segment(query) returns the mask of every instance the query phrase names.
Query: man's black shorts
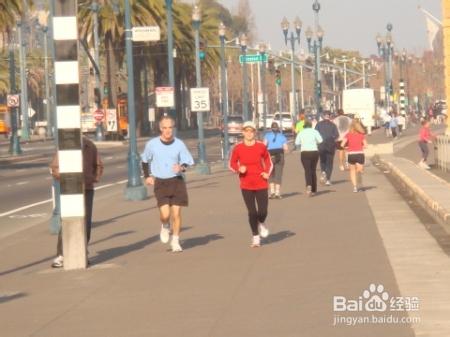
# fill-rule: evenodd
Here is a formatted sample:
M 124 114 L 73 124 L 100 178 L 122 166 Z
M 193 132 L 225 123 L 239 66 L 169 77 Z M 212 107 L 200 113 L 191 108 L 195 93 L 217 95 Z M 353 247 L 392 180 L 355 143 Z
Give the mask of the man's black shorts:
M 350 165 L 361 164 L 359 165 L 364 165 L 365 161 L 365 155 L 362 153 L 355 153 L 353 154 L 348 154 L 348 156 L 347 160 Z
M 183 177 L 180 176 L 167 179 L 163 179 L 155 178 L 154 191 L 155 196 L 157 200 L 158 207 L 166 205 L 188 206 L 188 196 L 185 182 Z

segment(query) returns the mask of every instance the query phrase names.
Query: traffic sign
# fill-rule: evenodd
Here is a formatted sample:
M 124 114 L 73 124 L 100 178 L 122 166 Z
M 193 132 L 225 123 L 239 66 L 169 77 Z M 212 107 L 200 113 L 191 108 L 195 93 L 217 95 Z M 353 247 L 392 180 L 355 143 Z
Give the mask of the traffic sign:
M 210 111 L 210 101 L 209 88 L 191 88 L 190 90 L 191 106 L 191 111 L 199 112 Z
M 172 87 L 157 87 L 155 88 L 156 100 L 156 106 L 160 108 L 165 107 L 171 108 L 175 106 L 174 95 L 174 88 Z
M 140 27 L 133 27 L 132 30 L 132 41 L 136 42 L 149 41 L 159 41 L 160 39 L 160 27 L 158 26 L 144 26 Z
M 7 95 L 7 106 L 12 108 L 19 107 L 20 101 L 19 95 L 15 95 L 17 94 L 13 95 Z
M 100 109 L 99 109 L 94 112 L 94 119 L 98 122 L 99 122 L 103 121 L 104 117 L 104 111 Z
M 110 132 L 117 132 L 117 118 L 116 109 L 107 109 L 106 120 L 107 131 Z
M 245 55 L 240 55 L 239 57 L 239 61 L 241 64 L 245 63 L 250 64 L 254 63 L 267 62 L 268 60 L 268 55 L 266 54 L 247 54 L 244 56 Z

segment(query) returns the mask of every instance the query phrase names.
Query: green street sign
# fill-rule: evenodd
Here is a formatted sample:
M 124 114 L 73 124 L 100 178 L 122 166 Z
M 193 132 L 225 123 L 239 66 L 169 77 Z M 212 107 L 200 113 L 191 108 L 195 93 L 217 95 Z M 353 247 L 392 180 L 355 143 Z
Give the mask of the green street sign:
M 246 63 L 254 63 L 267 62 L 268 60 L 268 55 L 266 54 L 247 54 L 244 56 L 245 55 L 240 55 L 239 57 L 239 61 L 241 64 Z

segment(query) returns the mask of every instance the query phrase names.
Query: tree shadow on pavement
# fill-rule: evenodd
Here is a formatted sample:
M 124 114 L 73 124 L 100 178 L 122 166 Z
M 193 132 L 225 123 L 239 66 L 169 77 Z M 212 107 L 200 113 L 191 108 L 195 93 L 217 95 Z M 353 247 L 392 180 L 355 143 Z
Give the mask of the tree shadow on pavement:
M 143 240 L 142 240 L 132 244 L 112 248 L 100 251 L 97 251 L 97 256 L 91 258 L 90 261 L 91 264 L 99 264 L 109 260 L 112 260 L 119 256 L 121 256 L 129 253 L 135 251 L 142 249 L 149 245 L 159 241 L 159 234 Z
M 116 233 L 106 237 L 90 243 L 89 245 L 94 245 L 117 237 L 125 236 L 129 234 L 135 233 L 135 231 L 129 230 L 131 231 L 127 231 Z
M 182 241 L 184 250 L 193 248 L 197 246 L 203 246 L 208 244 L 213 241 L 219 240 L 224 238 L 222 235 L 218 234 L 211 234 L 204 236 L 200 237 L 190 238 Z
M 15 293 L 17 294 L 5 295 L 0 295 L 0 304 L 14 300 L 20 298 L 27 296 L 27 294 L 25 293 Z
M 269 235 L 269 237 L 265 239 L 263 239 L 263 243 L 266 244 L 271 244 L 279 242 L 289 238 L 296 235 L 297 234 L 293 232 L 288 230 L 286 231 L 282 231 Z
M 360 189 L 363 191 L 367 191 L 378 188 L 375 186 L 365 186 Z
M 157 209 L 156 205 L 152 207 L 150 207 L 142 209 L 127 213 L 122 214 L 112 218 L 107 219 L 100 221 L 94 221 L 93 224 L 93 228 L 102 226 L 107 224 L 111 224 L 111 223 L 116 221 L 117 220 L 125 217 L 143 212 L 152 210 L 153 209 Z

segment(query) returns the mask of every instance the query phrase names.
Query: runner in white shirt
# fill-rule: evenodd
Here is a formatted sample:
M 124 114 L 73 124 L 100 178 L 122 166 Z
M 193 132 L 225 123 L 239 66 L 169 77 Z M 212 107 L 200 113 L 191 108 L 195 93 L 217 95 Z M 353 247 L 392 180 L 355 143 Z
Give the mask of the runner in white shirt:
M 344 111 L 340 108 L 337 112 L 338 116 L 333 120 L 334 123 L 337 127 L 339 133 L 339 137 L 336 142 L 336 146 L 338 151 L 339 161 L 339 166 L 341 171 L 348 167 L 348 162 L 347 164 L 345 149 L 341 145 L 342 141 L 349 130 L 352 120 L 350 117 L 344 115 Z

